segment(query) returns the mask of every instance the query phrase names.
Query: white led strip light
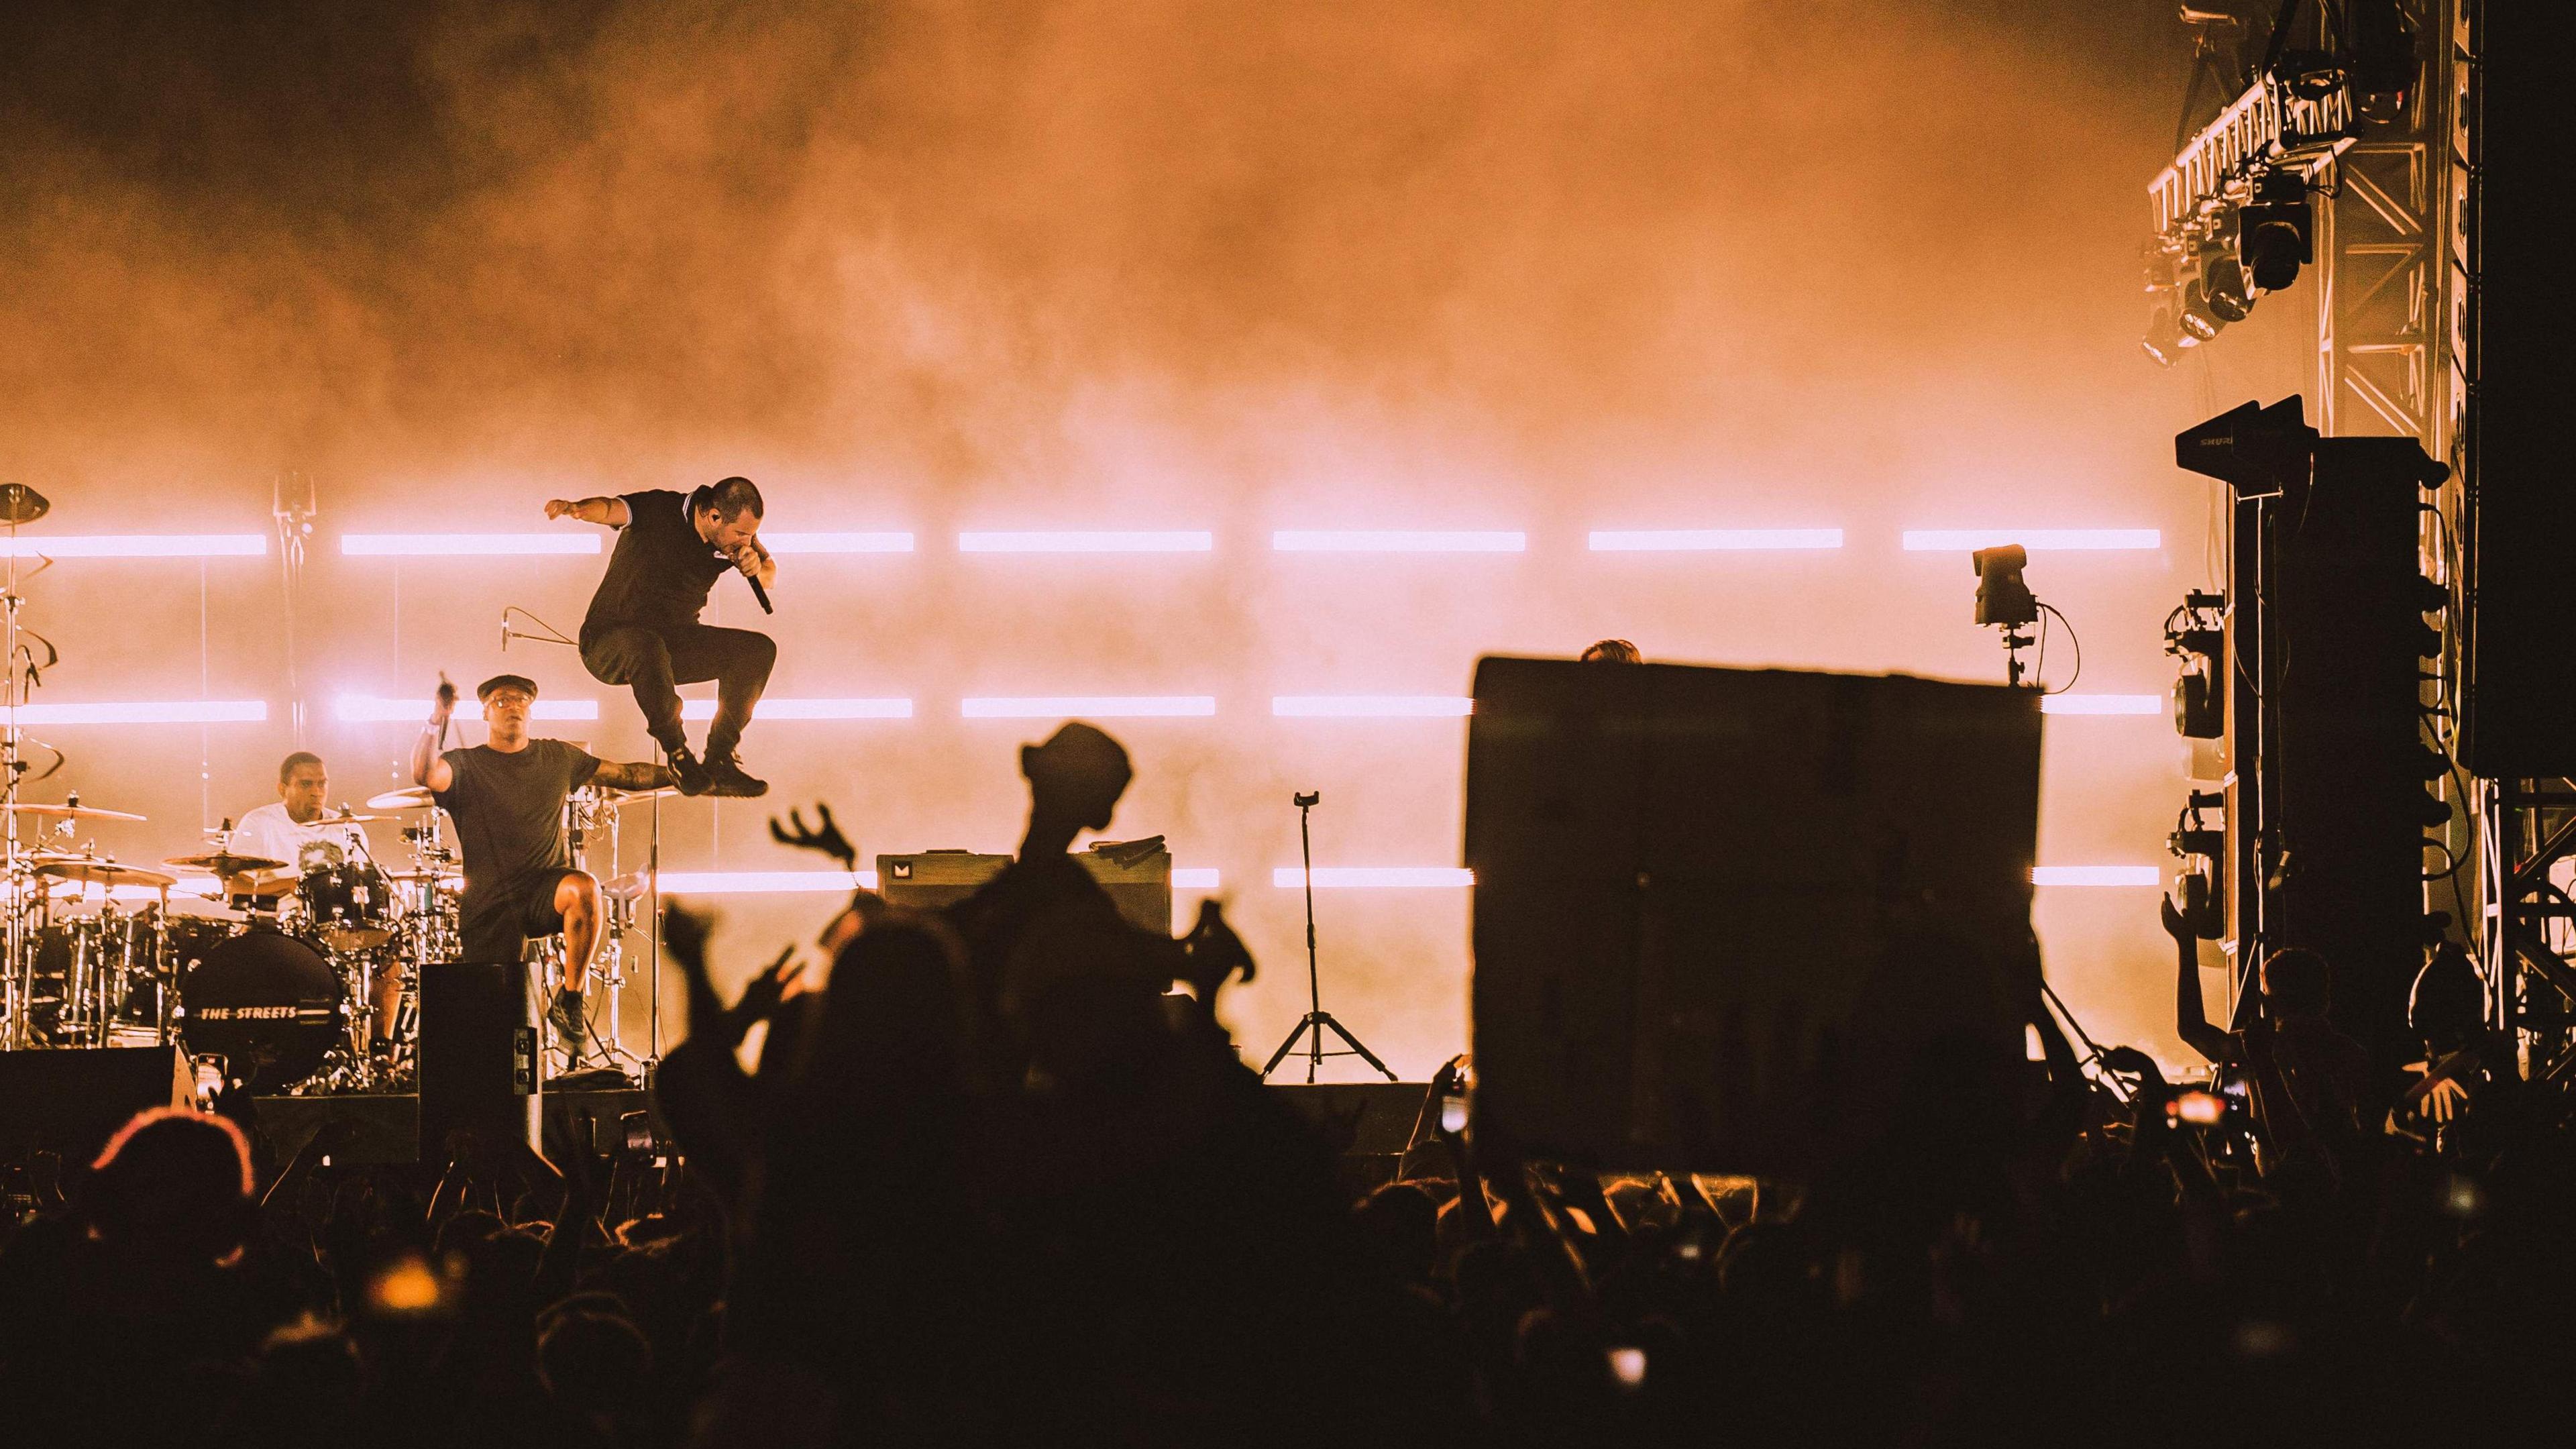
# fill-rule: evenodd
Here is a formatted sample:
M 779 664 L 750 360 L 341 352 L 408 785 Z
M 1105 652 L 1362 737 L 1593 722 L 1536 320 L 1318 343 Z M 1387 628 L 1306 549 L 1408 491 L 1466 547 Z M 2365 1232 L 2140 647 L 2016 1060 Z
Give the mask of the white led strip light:
M 265 700 L 197 700 L 76 703 L 31 703 L 19 706 L 14 711 L 0 710 L 0 718 L 11 718 L 20 726 L 100 724 L 162 724 L 263 722 L 268 716 Z
M 1289 718 L 1458 718 L 1472 714 L 1472 697 L 1435 695 L 1308 695 L 1272 697 L 1273 716 Z
M 1216 711 L 1213 696 L 1071 696 L 1067 697 L 970 697 L 960 701 L 961 717 L 973 719 L 1212 717 Z
M 964 553 L 1144 553 L 1207 552 L 1213 549 L 1213 532 L 1185 530 L 1145 531 L 968 531 L 957 534 L 957 548 Z
M 1526 533 L 1518 531 L 1408 530 L 1280 530 L 1272 533 L 1273 550 L 1281 552 L 1382 553 L 1520 553 L 1527 549 Z
M 1801 529 L 1594 530 L 1589 535 L 1589 547 L 1592 552 L 1747 551 L 1782 550 L 1832 550 L 1844 547 L 1844 532 L 1838 528 Z
M 1972 530 L 1906 530 L 1902 536 L 1905 551 L 1972 551 L 2015 543 L 2033 551 L 2054 550 L 2102 551 L 2155 550 L 2161 547 L 2160 531 L 2153 529 L 1980 529 Z
M 486 557 L 540 555 L 600 555 L 603 535 L 595 530 L 538 533 L 416 534 L 342 534 L 340 551 L 346 556 L 399 557 Z
M 12 538 L 0 538 L 0 557 L 106 558 L 266 556 L 268 539 L 264 534 L 215 534 L 46 536 L 30 534 Z
M 386 722 L 423 723 L 429 718 L 434 703 L 427 699 L 412 700 L 363 696 L 341 696 L 335 703 L 335 717 L 345 722 Z M 530 719 L 592 721 L 599 719 L 599 700 L 591 698 L 539 699 L 530 706 Z M 454 717 L 460 721 L 481 721 L 481 704 L 460 701 Z

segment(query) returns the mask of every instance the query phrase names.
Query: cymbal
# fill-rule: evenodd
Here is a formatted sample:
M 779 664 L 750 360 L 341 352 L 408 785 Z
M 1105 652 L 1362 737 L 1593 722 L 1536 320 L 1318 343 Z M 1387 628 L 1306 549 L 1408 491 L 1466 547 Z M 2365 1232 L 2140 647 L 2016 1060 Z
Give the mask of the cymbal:
M 623 902 L 631 902 L 645 895 L 649 887 L 649 877 L 645 871 L 633 871 L 600 884 L 600 893 L 607 898 Z
M 605 805 L 616 808 L 657 798 L 672 797 L 681 794 L 674 785 L 647 790 L 628 790 L 604 789 L 600 798 Z
M 404 810 L 422 808 L 434 804 L 431 792 L 424 787 L 408 787 L 379 794 L 368 799 L 365 803 L 370 810 Z
M 389 816 L 374 814 L 343 813 L 335 815 L 325 815 L 314 823 L 324 825 L 358 824 L 377 822 L 393 818 Z
M 226 877 L 245 875 L 253 872 L 284 869 L 288 863 L 272 858 L 236 855 L 224 850 L 197 855 L 164 859 L 164 864 L 199 870 Z
M 80 805 L 22 802 L 8 808 L 11 813 L 54 818 L 89 819 L 140 823 L 148 819 L 143 815 Z
M 23 524 L 38 520 L 49 511 L 50 503 L 42 494 L 24 484 L 12 482 L 0 485 L 0 524 Z
M 167 888 L 177 883 L 177 877 L 157 871 L 119 865 L 112 861 L 93 858 L 83 858 L 66 861 L 50 861 L 38 866 L 38 874 L 95 885 L 137 885 L 155 888 Z
M 221 877 L 220 888 L 225 896 L 246 896 L 258 898 L 276 898 L 292 892 L 300 885 L 300 876 L 290 867 L 276 872 L 255 871 Z

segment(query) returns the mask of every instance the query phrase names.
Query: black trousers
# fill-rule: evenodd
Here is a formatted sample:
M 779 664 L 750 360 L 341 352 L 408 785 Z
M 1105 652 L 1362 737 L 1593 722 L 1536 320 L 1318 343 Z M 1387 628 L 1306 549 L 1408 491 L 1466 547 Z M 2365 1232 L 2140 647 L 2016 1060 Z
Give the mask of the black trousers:
M 603 683 L 629 685 L 653 738 L 667 750 L 683 747 L 682 706 L 675 685 L 713 680 L 718 684 L 718 708 L 707 735 L 705 755 L 710 758 L 733 752 L 774 667 L 777 646 L 769 636 L 755 632 L 692 623 L 673 627 L 611 626 L 583 634 L 580 655 L 590 674 Z

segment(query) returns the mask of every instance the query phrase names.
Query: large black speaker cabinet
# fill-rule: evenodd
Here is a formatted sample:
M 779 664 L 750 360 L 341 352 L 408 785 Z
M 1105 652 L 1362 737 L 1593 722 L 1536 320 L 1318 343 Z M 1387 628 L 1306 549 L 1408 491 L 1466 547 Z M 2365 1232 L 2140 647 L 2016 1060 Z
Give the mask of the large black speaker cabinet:
M 1475 1122 L 1534 1155 L 1607 1166 L 1804 1177 L 1899 1142 L 1926 1110 L 1940 1132 L 1993 1132 L 2012 1120 L 2040 978 L 2029 924 L 2042 720 L 2037 691 L 1904 678 L 1487 658 L 1477 669 L 1468 763 L 1466 862 L 1475 871 L 1471 1005 Z
M 86 1167 L 113 1134 L 139 1111 L 187 1105 L 192 1097 L 192 1079 L 187 1057 L 174 1046 L 130 1048 L 67 1049 L 0 1052 L 0 1162 L 16 1161 L 39 1149 L 58 1153 L 68 1167 Z
M 535 1147 L 539 1142 L 541 1110 L 537 1035 L 524 962 L 446 962 L 427 965 L 419 985 L 419 1154 L 423 1163 L 444 1163 L 450 1134 L 468 1129 L 498 1140 L 513 1137 Z
M 2481 777 L 2502 778 L 2576 775 L 2576 646 L 2571 646 L 2568 588 L 2576 573 L 2576 433 L 2569 425 L 2569 399 L 2576 394 L 2576 316 L 2563 220 L 2568 209 L 2562 62 L 2573 22 L 2566 6 L 2490 0 L 2475 10 L 2480 66 L 2465 98 L 2479 179 L 2467 197 L 2471 299 L 2459 338 L 2472 378 L 2462 439 L 2468 467 L 2463 528 L 2469 610 L 2464 642 L 2465 695 L 2459 748 L 2462 762 Z

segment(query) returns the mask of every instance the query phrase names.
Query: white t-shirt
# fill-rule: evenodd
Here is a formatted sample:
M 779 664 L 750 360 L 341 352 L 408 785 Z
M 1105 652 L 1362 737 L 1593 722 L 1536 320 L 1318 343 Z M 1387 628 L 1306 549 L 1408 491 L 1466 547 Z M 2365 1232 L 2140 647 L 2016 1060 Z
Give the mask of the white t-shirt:
M 358 851 L 351 838 L 360 828 L 353 825 L 334 825 L 322 820 L 302 825 L 291 819 L 282 801 L 253 809 L 238 820 L 227 846 L 232 854 L 284 860 L 289 869 L 299 873 L 317 866 L 335 864 Z

